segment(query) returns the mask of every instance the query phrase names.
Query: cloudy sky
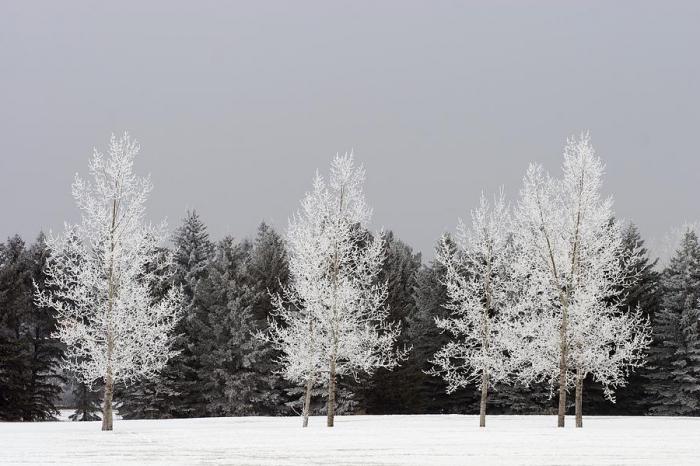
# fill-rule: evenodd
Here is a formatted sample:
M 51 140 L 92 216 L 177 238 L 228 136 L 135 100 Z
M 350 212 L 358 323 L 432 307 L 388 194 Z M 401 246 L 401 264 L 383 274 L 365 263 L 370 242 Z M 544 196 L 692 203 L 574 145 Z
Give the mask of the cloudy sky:
M 422 1 L 182 2 L 4 1 L 0 15 L 0 238 L 16 233 L 33 238 L 40 229 L 61 230 L 63 221 L 79 219 L 69 192 L 74 173 L 85 173 L 93 146 L 105 148 L 111 133 L 128 129 L 142 144 L 137 171 L 152 174 L 155 189 L 150 202 L 150 216 L 176 225 L 187 209 L 198 209 L 214 237 L 250 235 L 262 219 L 283 229 L 318 168 L 324 172 L 334 153 L 352 150 L 367 169 L 366 196 L 375 210 L 374 227 L 394 230 L 398 236 L 429 256 L 436 238 L 476 205 L 480 191 L 502 187 L 515 199 L 527 163 L 537 161 L 557 173 L 566 136 L 590 129 L 595 146 L 607 165 L 606 192 L 615 195 L 617 214 L 638 224 L 645 238 L 658 238 L 673 225 L 700 218 L 698 129 L 700 125 L 700 2 Z

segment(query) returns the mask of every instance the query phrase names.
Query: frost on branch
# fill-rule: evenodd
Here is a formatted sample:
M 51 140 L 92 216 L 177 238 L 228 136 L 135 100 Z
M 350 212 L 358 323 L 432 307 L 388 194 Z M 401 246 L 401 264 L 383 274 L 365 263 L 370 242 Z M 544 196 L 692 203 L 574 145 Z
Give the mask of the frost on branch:
M 179 289 L 172 288 L 163 299 L 156 300 L 150 286 L 170 271 L 170 255 L 157 251 L 165 235 L 165 225 L 153 226 L 145 222 L 145 204 L 152 187 L 150 178 L 138 178 L 132 173 L 134 159 L 139 150 L 138 144 L 125 133 L 121 138 L 111 137 L 108 157 L 95 150 L 90 165 L 91 182 L 76 176 L 72 188 L 73 196 L 82 213 L 80 224 L 66 225 L 63 236 L 50 235 L 46 241 L 53 255 L 46 268 L 47 276 L 45 290 L 36 294 L 38 305 L 55 308 L 59 316 L 58 336 L 67 346 L 64 368 L 74 372 L 88 385 L 101 378 L 105 383 L 105 398 L 109 397 L 110 411 L 102 418 L 110 417 L 107 431 L 111 429 L 111 390 L 115 381 L 129 382 L 139 377 L 152 377 L 160 371 L 172 354 L 170 334 L 179 316 L 182 297 Z
M 531 165 L 526 174 L 517 213 L 516 242 L 523 252 L 521 270 L 528 270 L 530 320 L 534 319 L 536 332 L 527 340 L 531 346 L 529 365 L 520 373 L 525 381 L 542 378 L 560 386 L 559 423 L 563 426 L 566 390 L 574 385 L 577 389 L 577 424 L 580 420 L 580 400 L 583 380 L 589 373 L 604 386 L 606 395 L 612 400 L 615 387 L 623 385 L 630 369 L 643 365 L 645 351 L 649 343 L 649 326 L 639 310 L 621 309 L 625 291 L 636 281 L 636 275 L 629 273 L 620 222 L 614 219 L 611 199 L 600 196 L 604 166 L 592 147 L 588 133 L 583 133 L 580 138 L 569 138 L 564 151 L 563 179 L 559 180 L 546 175 L 540 166 Z
M 523 348 L 518 339 L 519 333 L 514 331 L 518 321 L 518 307 L 520 296 L 520 288 L 517 276 L 512 273 L 512 265 L 516 260 L 517 251 L 512 240 L 510 215 L 502 191 L 491 205 L 482 194 L 479 207 L 471 213 L 471 226 L 467 226 L 460 219 L 456 236 L 457 250 L 444 235 L 437 251 L 437 259 L 445 268 L 444 283 L 449 301 L 446 308 L 452 312 L 450 317 L 436 320 L 437 326 L 451 334 L 453 339 L 436 353 L 432 361 L 436 367 L 431 373 L 443 376 L 448 385 L 448 393 L 479 381 L 481 388 L 481 426 L 485 425 L 486 400 L 488 388 L 507 380 L 513 371 L 513 362 L 521 358 L 513 356 Z
M 372 214 L 363 196 L 364 169 L 354 167 L 353 156 L 348 154 L 333 159 L 328 183 L 317 173 L 311 191 L 304 196 L 300 210 L 290 221 L 287 237 L 289 250 L 291 283 L 281 296 L 272 297 L 276 311 L 268 333 L 263 336 L 273 342 L 282 354 L 280 361 L 286 378 L 294 382 L 307 384 L 307 395 L 315 384 L 328 383 L 328 424 L 332 427 L 336 376 L 357 376 L 361 373 L 370 373 L 379 368 L 392 369 L 403 357 L 403 352 L 394 348 L 400 327 L 387 321 L 388 310 L 384 303 L 387 292 L 386 284 L 377 282 L 383 259 L 383 235 L 372 236 L 365 228 Z

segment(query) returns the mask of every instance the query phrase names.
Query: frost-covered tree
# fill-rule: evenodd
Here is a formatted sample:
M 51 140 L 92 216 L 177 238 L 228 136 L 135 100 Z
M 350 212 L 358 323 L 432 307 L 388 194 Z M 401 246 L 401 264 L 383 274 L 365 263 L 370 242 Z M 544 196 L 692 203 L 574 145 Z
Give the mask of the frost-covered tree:
M 446 273 L 444 280 L 449 300 L 446 306 L 451 312 L 451 317 L 435 319 L 437 326 L 452 335 L 453 339 L 435 354 L 433 361 L 437 368 L 435 372 L 442 375 L 448 383 L 448 392 L 478 382 L 480 387 L 480 426 L 485 427 L 486 404 L 489 388 L 507 379 L 513 371 L 512 362 L 518 359 L 510 356 L 522 347 L 516 339 L 518 334 L 511 329 L 517 321 L 517 299 L 519 295 L 517 279 L 511 272 L 516 253 L 511 240 L 511 219 L 502 191 L 491 204 L 482 194 L 479 207 L 472 211 L 470 227 L 460 220 L 455 238 L 458 246 L 456 251 L 445 237 L 437 252 L 437 259 L 444 265 Z
M 629 310 L 633 312 L 639 308 L 643 317 L 653 322 L 660 303 L 660 275 L 656 268 L 657 260 L 650 260 L 648 251 L 637 227 L 633 223 L 623 228 L 622 237 L 623 247 L 620 259 L 632 283 L 621 293 L 622 301 L 619 306 L 623 312 Z M 615 394 L 616 402 L 612 404 L 606 399 L 603 388 L 590 377 L 585 380 L 583 390 L 587 394 L 584 403 L 584 410 L 593 414 L 636 415 L 642 415 L 648 412 L 650 405 L 650 400 L 647 393 L 648 377 L 651 367 L 647 365 L 629 376 L 627 385 L 616 390 Z
M 627 274 L 620 257 L 623 248 L 620 222 L 613 221 L 612 198 L 603 199 L 600 195 L 604 166 L 591 145 L 587 132 L 579 138 L 569 138 L 564 150 L 563 176 L 560 181 L 547 175 L 540 166 L 531 165 L 525 177 L 518 210 L 517 240 L 529 269 L 531 311 L 539 313 L 536 342 L 532 347 L 529 371 L 521 373 L 525 377 L 538 374 L 559 386 L 558 426 L 564 427 L 567 389 L 576 386 L 576 426 L 582 426 L 582 381 L 589 373 L 605 387 L 606 394 L 612 401 L 614 388 L 623 385 L 630 370 L 643 364 L 643 353 L 649 342 L 647 321 L 641 316 L 641 311 L 621 312 L 622 295 L 632 278 Z
M 650 352 L 650 372 L 646 375 L 650 381 L 647 391 L 652 395 L 651 413 L 663 415 L 700 415 L 700 301 L 700 247 L 696 233 L 691 230 L 687 230 L 675 254 L 662 274 L 662 299 L 661 308 L 656 314 L 654 321 L 654 343 Z
M 114 398 L 119 402 L 119 414 L 124 419 L 158 419 L 178 417 L 183 417 L 183 412 L 191 416 L 197 414 L 185 411 L 184 407 L 191 406 L 191 392 L 179 388 L 186 385 L 185 378 L 185 372 L 178 367 L 177 362 L 182 350 L 182 345 L 177 346 L 180 341 L 177 325 L 173 331 L 174 337 L 171 347 L 175 355 L 169 359 L 165 366 L 158 374 L 151 378 L 142 378 L 126 383 L 117 384 L 114 393 Z M 146 263 L 146 270 L 154 272 L 150 285 L 152 299 L 155 303 L 166 297 L 173 284 L 171 267 L 163 268 L 159 265 L 168 258 L 171 253 L 166 247 L 160 247 L 154 256 L 156 260 L 154 264 Z M 182 317 L 177 324 L 182 322 Z
M 103 430 L 113 430 L 112 403 L 114 384 L 119 381 L 127 383 L 141 377 L 150 378 L 160 371 L 172 354 L 170 335 L 179 317 L 182 299 L 180 290 L 174 287 L 160 300 L 154 300 L 151 285 L 159 273 L 169 267 L 169 257 L 159 254 L 158 247 L 164 236 L 164 225 L 155 227 L 145 222 L 145 203 L 152 188 L 150 177 L 140 178 L 133 174 L 134 161 L 140 146 L 125 133 L 121 138 L 111 137 L 108 157 L 95 150 L 90 165 L 91 182 L 76 176 L 71 190 L 82 213 L 82 221 L 75 225 L 66 225 L 66 234 L 59 236 L 50 235 L 46 241 L 53 256 L 46 266 L 46 290 L 37 290 L 36 301 L 39 305 L 56 309 L 59 321 L 57 335 L 67 346 L 64 368 L 75 373 L 88 385 L 100 380 L 104 382 Z
M 401 328 L 387 321 L 388 310 L 384 304 L 387 295 L 386 283 L 377 283 L 383 260 L 383 240 L 381 235 L 373 237 L 365 229 L 371 213 L 365 202 L 362 187 L 365 174 L 363 169 L 355 167 L 352 155 L 345 155 L 333 159 L 329 183 L 317 174 L 311 191 L 303 198 L 301 210 L 290 220 L 288 236 L 291 284 L 274 298 L 275 316 L 266 335 L 281 353 L 279 360 L 286 378 L 293 382 L 306 384 L 304 420 L 306 426 L 311 392 L 316 384 L 327 383 L 327 426 L 332 427 L 334 423 L 336 380 L 337 376 L 356 376 L 360 373 L 371 373 L 379 368 L 393 368 L 404 355 L 394 347 Z

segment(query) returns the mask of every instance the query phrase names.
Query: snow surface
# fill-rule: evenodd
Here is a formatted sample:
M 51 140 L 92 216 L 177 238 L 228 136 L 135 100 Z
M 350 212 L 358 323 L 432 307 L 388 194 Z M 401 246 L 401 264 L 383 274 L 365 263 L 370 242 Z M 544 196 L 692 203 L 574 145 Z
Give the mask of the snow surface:
M 334 429 L 325 428 L 325 417 L 312 417 L 308 429 L 301 429 L 301 419 L 297 417 L 256 417 L 161 420 L 115 421 L 113 432 L 100 432 L 100 422 L 0 423 L 0 464 L 221 464 L 286 465 L 290 464 L 359 465 L 384 464 L 535 464 L 539 465 L 562 464 L 700 464 L 700 418 L 640 417 L 584 417 L 584 429 L 575 429 L 573 416 L 567 419 L 569 426 L 564 429 L 555 428 L 556 416 L 487 416 L 488 428 L 479 429 L 477 416 L 443 415 L 408 416 L 338 416 Z

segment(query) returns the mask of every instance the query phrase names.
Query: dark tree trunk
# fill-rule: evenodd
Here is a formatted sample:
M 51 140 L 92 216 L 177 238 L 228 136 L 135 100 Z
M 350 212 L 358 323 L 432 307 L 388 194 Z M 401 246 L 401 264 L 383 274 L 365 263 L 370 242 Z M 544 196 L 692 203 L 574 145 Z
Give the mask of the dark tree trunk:
M 559 393 L 558 416 L 558 427 L 565 428 L 566 400 L 567 395 L 566 390 L 567 364 L 567 344 L 566 340 L 567 336 L 567 317 L 566 307 L 564 307 L 560 332 L 560 352 L 559 375 Z
M 331 359 L 330 366 L 329 382 L 328 391 L 327 414 L 327 427 L 333 427 L 334 425 L 335 406 L 336 378 L 336 368 L 335 359 Z
M 113 382 L 111 374 L 109 370 L 105 380 L 104 399 L 102 418 L 102 431 L 113 431 L 113 415 L 112 410 L 113 388 Z
M 582 425 L 582 403 L 583 381 L 583 377 L 580 371 L 577 371 L 576 381 L 575 402 L 575 409 L 576 427 L 581 429 Z
M 482 374 L 481 390 L 480 411 L 480 427 L 485 427 L 486 406 L 487 402 L 488 390 L 488 375 L 486 371 L 483 371 Z
M 304 402 L 303 411 L 303 427 L 308 427 L 309 414 L 310 410 L 311 393 L 313 386 L 313 377 L 309 377 L 306 386 Z

